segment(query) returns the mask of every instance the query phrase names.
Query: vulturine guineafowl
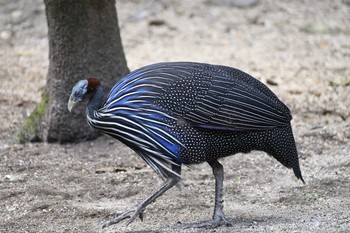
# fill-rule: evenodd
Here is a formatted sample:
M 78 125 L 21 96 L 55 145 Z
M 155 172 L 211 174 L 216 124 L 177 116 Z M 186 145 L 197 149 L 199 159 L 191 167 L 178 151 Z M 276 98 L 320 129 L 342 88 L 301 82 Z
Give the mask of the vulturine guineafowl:
M 182 163 L 186 165 L 207 162 L 212 168 L 215 179 L 215 206 L 212 220 L 193 224 L 185 225 L 185 227 L 214 227 L 230 224 L 223 214 L 223 168 L 217 159 L 241 152 L 247 153 L 253 150 L 263 151 L 272 156 L 288 168 L 292 168 L 296 177 L 304 182 L 299 165 L 298 156 L 290 122 L 292 118 L 290 111 L 276 96 L 271 90 L 259 81 L 247 74 L 237 69 L 223 66 L 188 62 L 170 62 L 150 65 L 136 70 L 127 75 L 118 82 L 105 97 L 99 81 L 94 78 L 79 81 L 73 88 L 68 104 L 69 111 L 86 97 L 90 97 L 87 109 L 87 121 L 89 125 L 119 140 L 131 148 L 165 180 L 164 184 L 135 208 L 116 216 L 116 218 L 106 223 L 104 227 L 112 225 L 129 218 L 127 224 L 131 223 L 137 216 L 141 216 L 146 207 L 180 180 Z

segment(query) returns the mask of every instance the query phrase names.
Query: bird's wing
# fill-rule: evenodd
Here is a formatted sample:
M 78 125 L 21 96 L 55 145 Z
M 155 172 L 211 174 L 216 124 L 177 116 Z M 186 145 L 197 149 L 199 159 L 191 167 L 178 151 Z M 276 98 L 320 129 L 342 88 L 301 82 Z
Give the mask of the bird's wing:
M 242 131 L 247 130 L 264 130 L 287 125 L 292 118 L 290 111 L 276 96 L 272 91 L 258 80 L 239 70 L 230 67 L 210 65 L 206 64 L 184 62 L 186 63 L 160 63 L 153 67 L 147 67 L 148 75 L 154 77 L 166 77 L 166 84 L 161 86 L 165 89 L 156 102 L 168 111 L 172 115 L 190 122 L 195 127 L 216 130 Z
M 275 105 L 271 103 L 263 97 L 251 92 L 250 88 L 244 88 L 236 85 L 228 87 L 223 87 L 212 85 L 204 97 L 197 101 L 195 109 L 185 114 L 184 118 L 190 122 L 196 127 L 202 128 L 222 130 L 235 130 L 239 131 L 248 130 L 261 130 L 268 129 L 289 124 L 291 119 L 290 115 L 280 111 Z
M 210 72 L 204 72 L 204 74 L 209 76 L 210 83 L 204 95 L 197 96 L 195 100 L 194 108 L 184 114 L 184 118 L 188 121 L 195 127 L 206 129 L 219 130 L 239 131 L 252 130 L 262 130 L 269 129 L 289 124 L 292 118 L 289 110 L 264 84 L 239 70 L 231 69 L 229 73 L 215 70 Z M 220 67 L 215 68 L 220 69 Z
M 289 110 L 276 96 L 268 87 L 249 75 L 239 70 L 230 67 L 188 62 L 171 62 L 169 63 L 160 63 L 144 67 L 132 72 L 112 89 L 107 99 L 106 106 L 110 108 L 116 104 L 123 105 L 126 100 L 136 106 L 143 101 L 148 103 L 152 102 L 161 107 L 165 113 L 180 119 L 184 119 L 195 127 L 206 129 L 235 131 L 254 130 L 264 130 L 287 125 L 292 118 Z

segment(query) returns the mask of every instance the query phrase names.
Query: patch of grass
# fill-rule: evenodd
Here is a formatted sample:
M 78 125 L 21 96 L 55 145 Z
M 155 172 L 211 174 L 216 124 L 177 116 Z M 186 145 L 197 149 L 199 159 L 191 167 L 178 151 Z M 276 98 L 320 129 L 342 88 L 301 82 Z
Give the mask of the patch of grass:
M 41 124 L 45 115 L 47 106 L 49 99 L 49 98 L 48 94 L 44 93 L 42 96 L 41 102 L 39 103 L 27 119 L 17 135 L 16 140 L 19 143 L 24 143 L 30 141 L 39 141 L 41 140 L 40 136 Z

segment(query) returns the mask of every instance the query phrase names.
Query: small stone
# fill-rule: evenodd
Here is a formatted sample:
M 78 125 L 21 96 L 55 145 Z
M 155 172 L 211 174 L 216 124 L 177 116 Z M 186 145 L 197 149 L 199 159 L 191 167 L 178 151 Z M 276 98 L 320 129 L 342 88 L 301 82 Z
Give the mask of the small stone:
M 311 226 L 314 227 L 319 227 L 320 225 L 320 221 L 317 219 L 313 219 L 311 223 Z
M 9 30 L 5 30 L 0 33 L 0 38 L 3 40 L 7 40 L 11 38 L 12 36 L 12 32 Z
M 20 19 L 22 17 L 23 13 L 23 12 L 19 10 L 14 10 L 16 11 L 11 12 L 11 16 L 14 21 L 16 21 Z
M 8 180 L 12 181 L 14 178 L 12 175 L 7 175 L 6 174 L 5 179 Z

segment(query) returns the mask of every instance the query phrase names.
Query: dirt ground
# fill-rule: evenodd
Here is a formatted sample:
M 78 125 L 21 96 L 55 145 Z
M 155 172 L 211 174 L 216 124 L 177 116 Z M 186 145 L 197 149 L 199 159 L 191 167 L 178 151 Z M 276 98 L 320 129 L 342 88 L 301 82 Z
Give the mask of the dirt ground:
M 296 180 L 293 173 L 265 154 L 260 152 L 230 156 L 221 160 L 225 170 L 224 212 L 233 222 L 233 227 L 223 227 L 213 230 L 186 230 L 182 232 L 349 232 L 350 226 L 350 7 L 350 1 L 315 0 L 305 1 L 261 1 L 250 6 L 238 7 L 232 4 L 233 0 L 175 1 L 143 1 L 117 0 L 117 7 L 121 34 L 129 68 L 133 70 L 144 65 L 161 61 L 196 61 L 233 66 L 245 71 L 266 83 L 291 109 L 294 117 L 293 128 L 299 152 L 301 167 L 306 184 Z M 209 219 L 212 215 L 214 196 L 214 181 L 209 165 L 203 164 L 184 168 L 181 186 L 171 190 L 146 209 L 143 222 L 137 220 L 125 229 L 125 221 L 102 231 L 101 226 L 104 221 L 113 217 L 116 211 L 127 210 L 147 196 L 162 183 L 155 173 L 129 149 L 117 141 L 104 137 L 84 143 L 63 145 L 42 143 L 17 145 L 14 138 L 21 124 L 39 101 L 48 67 L 48 53 L 47 30 L 42 0 L 0 0 L 0 112 L 2 121 L 0 125 L 0 232 L 178 232 L 180 224 Z

